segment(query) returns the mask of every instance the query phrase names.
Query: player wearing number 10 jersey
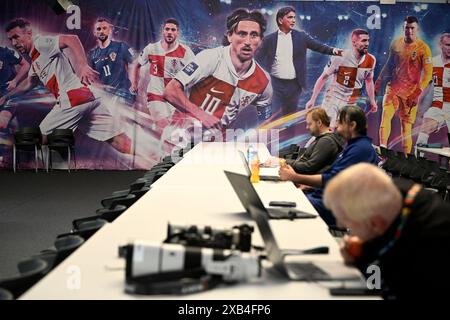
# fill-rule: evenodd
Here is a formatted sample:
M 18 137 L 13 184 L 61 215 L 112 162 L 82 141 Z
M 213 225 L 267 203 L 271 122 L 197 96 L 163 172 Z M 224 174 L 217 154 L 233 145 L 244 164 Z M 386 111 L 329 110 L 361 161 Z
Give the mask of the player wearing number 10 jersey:
M 111 37 L 112 26 L 105 18 L 98 18 L 95 24 L 94 33 L 96 37 L 98 46 L 92 49 L 88 54 L 88 62 L 91 67 L 98 72 L 101 83 L 105 85 L 107 90 L 109 89 L 115 93 L 119 90 L 121 95 L 125 95 L 130 94 L 129 90 L 131 85 L 128 75 L 128 65 L 133 62 L 133 56 L 131 48 L 126 43 L 112 40 Z
M 272 90 L 269 76 L 256 62 L 253 58 L 256 50 L 261 44 L 266 25 L 264 18 L 259 12 L 255 11 L 250 12 L 245 9 L 237 9 L 227 19 L 227 35 L 225 41 L 226 46 L 202 51 L 167 85 L 164 97 L 179 110 L 178 115 L 181 117 L 185 116 L 199 120 L 204 128 L 223 131 L 233 123 L 242 109 L 250 105 L 256 106 L 259 120 L 266 120 L 271 114 L 271 108 Z M 184 94 L 183 89 L 189 89 L 189 100 Z M 190 128 L 185 126 L 188 132 Z

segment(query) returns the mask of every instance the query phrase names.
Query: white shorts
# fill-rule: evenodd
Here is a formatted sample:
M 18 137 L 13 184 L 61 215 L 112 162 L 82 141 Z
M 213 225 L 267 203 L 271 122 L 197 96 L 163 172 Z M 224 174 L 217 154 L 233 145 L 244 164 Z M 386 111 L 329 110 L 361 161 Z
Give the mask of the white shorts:
M 441 110 L 441 108 L 434 107 L 430 107 L 425 113 L 423 117 L 424 119 L 426 118 L 434 120 L 438 122 L 438 131 L 445 123 L 447 126 L 447 128 L 450 134 L 450 103 L 444 103 L 444 104 Z
M 97 98 L 96 100 L 73 107 L 66 100 L 56 104 L 53 108 L 42 121 L 40 125 L 40 128 L 43 135 L 49 135 L 54 129 L 59 128 L 64 129 L 69 128 L 75 131 L 78 127 L 88 136 L 99 141 L 105 141 L 123 132 L 120 126 L 107 108 L 102 103 L 101 99 Z
M 336 124 L 337 118 L 340 112 L 345 106 L 350 105 L 347 101 L 345 101 L 329 96 L 327 96 L 323 99 L 321 107 L 325 110 L 330 119 L 330 127 L 335 128 Z

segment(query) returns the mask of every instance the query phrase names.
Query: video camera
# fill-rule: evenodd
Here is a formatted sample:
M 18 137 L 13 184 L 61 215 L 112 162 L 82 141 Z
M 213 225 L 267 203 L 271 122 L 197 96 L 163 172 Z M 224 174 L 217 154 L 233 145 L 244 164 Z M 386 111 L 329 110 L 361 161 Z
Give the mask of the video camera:
M 261 266 L 260 259 L 258 255 L 237 251 L 184 246 L 179 244 L 161 244 L 153 242 L 137 241 L 120 248 L 120 255 L 126 259 L 126 278 L 127 282 L 140 280 L 149 282 L 154 281 L 161 281 L 177 279 L 185 277 L 196 277 L 202 274 L 206 274 L 218 276 L 225 282 L 233 282 L 244 281 L 261 275 Z
M 249 252 L 251 248 L 251 235 L 254 230 L 253 226 L 245 224 L 234 226 L 230 229 L 221 229 L 208 226 L 199 227 L 194 225 L 189 226 L 173 225 L 169 223 L 167 231 L 167 237 L 164 243 L 172 243 L 181 244 L 186 246 L 210 248 L 223 249 L 239 250 L 243 252 Z

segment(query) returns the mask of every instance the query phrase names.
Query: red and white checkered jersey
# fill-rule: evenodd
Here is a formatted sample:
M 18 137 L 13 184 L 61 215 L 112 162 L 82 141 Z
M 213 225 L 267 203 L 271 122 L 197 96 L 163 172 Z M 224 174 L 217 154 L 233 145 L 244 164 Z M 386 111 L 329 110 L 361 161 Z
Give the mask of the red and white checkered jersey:
M 163 93 L 166 86 L 183 67 L 193 59 L 195 55 L 189 47 L 183 44 L 177 42 L 173 49 L 166 51 L 162 48 L 160 40 L 158 42 L 147 45 L 142 51 L 138 59 L 140 65 L 150 64 L 149 68 L 150 78 L 147 89 L 147 93 L 148 101 L 166 101 L 163 97 Z
M 259 119 L 267 119 L 271 113 L 272 89 L 270 81 L 270 76 L 253 60 L 250 68 L 244 75 L 239 76 L 231 60 L 230 51 L 230 46 L 226 46 L 202 51 L 183 69 L 175 77 L 185 88 L 189 90 L 189 100 L 198 106 L 206 112 L 220 119 L 223 126 L 226 127 L 234 121 L 241 110 L 250 105 L 256 105 Z
M 355 103 L 359 96 L 365 80 L 369 77 L 373 77 L 376 60 L 374 56 L 370 54 L 365 54 L 359 61 L 355 56 L 351 50 L 344 50 L 343 55 L 341 56 L 333 56 L 325 67 L 324 72 L 328 75 L 334 75 L 333 80 L 327 90 L 326 95 L 332 98 L 338 99 L 350 103 Z
M 432 106 L 435 107 L 442 108 L 444 104 L 450 103 L 450 62 L 444 63 L 441 54 L 432 58 L 433 64 L 433 78 L 434 89 Z
M 95 100 L 95 98 L 90 89 L 83 85 L 72 67 L 68 58 L 59 47 L 59 36 L 42 36 L 38 35 L 33 38 L 33 46 L 30 52 L 30 56 L 32 61 L 31 67 L 29 73 L 31 76 L 36 75 L 50 92 L 54 94 L 55 98 L 63 104 L 68 102 L 72 107 Z

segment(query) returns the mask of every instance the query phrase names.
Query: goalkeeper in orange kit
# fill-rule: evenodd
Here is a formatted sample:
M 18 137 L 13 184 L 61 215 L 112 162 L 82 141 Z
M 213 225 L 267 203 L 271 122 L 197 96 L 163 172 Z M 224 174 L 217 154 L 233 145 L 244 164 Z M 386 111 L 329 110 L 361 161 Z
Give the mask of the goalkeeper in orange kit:
M 403 153 L 410 154 L 412 147 L 412 125 L 415 123 L 418 106 L 418 102 L 422 92 L 428 85 L 432 78 L 432 55 L 429 46 L 417 36 L 419 28 L 417 17 L 407 16 L 404 20 L 403 31 L 404 29 L 404 35 L 394 40 L 391 45 L 388 60 L 382 70 L 375 84 L 375 91 L 378 93 L 384 78 L 389 78 L 389 82 L 387 83 L 382 106 L 383 111 L 379 130 L 380 146 L 387 147 L 391 129 L 391 121 L 396 111 L 398 110 L 401 123 L 401 130 Z

